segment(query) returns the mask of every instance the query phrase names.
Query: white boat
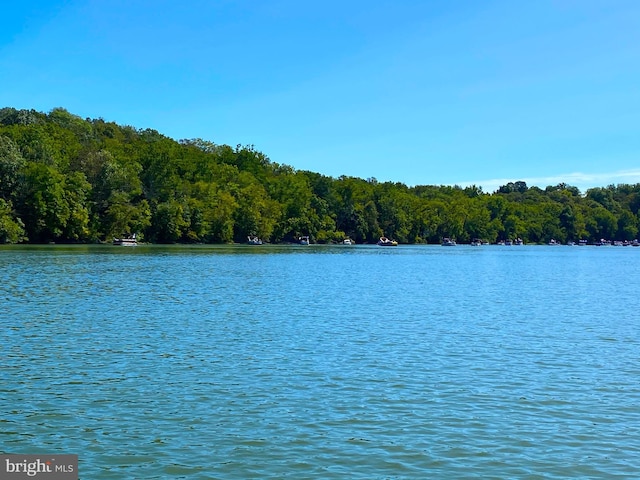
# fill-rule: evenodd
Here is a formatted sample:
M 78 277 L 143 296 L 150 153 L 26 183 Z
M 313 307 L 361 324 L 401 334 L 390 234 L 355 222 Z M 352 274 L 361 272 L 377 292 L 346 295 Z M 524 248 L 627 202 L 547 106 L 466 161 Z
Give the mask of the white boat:
M 379 241 L 377 243 L 378 246 L 397 246 L 399 242 L 395 241 L 383 236 L 384 237 L 380 237 Z
M 309 245 L 310 243 L 309 236 L 302 236 L 300 237 L 299 238 L 299 244 L 302 245 Z
M 442 246 L 456 246 L 456 244 L 455 240 L 445 237 L 442 242 Z
M 343 246 L 344 245 L 352 245 L 353 243 L 351 239 L 349 238 L 347 238 L 342 241 Z
M 480 246 L 482 245 L 482 241 L 478 239 L 473 239 L 470 244 L 472 246 Z
M 261 239 L 256 236 L 250 235 L 248 237 L 248 244 L 251 245 L 262 245 L 263 243 Z
M 515 239 L 514 244 L 515 245 L 523 245 L 524 243 L 522 239 L 518 237 L 518 238 Z
M 136 234 L 134 234 L 130 237 L 116 238 L 113 239 L 113 245 L 122 246 L 135 246 L 137 245 Z

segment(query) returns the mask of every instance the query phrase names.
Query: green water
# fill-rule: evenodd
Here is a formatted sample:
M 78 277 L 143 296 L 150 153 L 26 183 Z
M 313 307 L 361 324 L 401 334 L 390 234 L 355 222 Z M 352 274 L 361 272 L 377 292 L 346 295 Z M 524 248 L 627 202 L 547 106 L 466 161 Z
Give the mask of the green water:
M 250 478 L 335 479 L 517 478 L 528 479 L 640 478 L 640 297 L 640 247 L 480 247 L 400 246 L 176 247 L 49 246 L 45 247 L 0 247 L 0 328 L 2 332 L 0 382 L 0 452 L 78 454 L 81 479 L 246 479 Z

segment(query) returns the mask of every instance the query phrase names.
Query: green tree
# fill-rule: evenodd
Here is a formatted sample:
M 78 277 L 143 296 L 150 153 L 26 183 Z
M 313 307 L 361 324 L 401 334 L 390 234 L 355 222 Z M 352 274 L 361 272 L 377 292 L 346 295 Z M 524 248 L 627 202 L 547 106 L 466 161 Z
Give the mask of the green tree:
M 630 210 L 624 210 L 619 213 L 618 220 L 617 231 L 615 237 L 620 240 L 632 240 L 638 237 L 638 222 L 636 217 Z
M 61 238 L 70 216 L 70 211 L 68 203 L 65 197 L 65 177 L 53 167 L 42 163 L 29 162 L 26 168 L 25 177 L 26 189 L 23 207 L 25 214 L 23 218 L 28 236 L 31 240 L 38 242 L 57 240 Z
M 0 243 L 18 243 L 26 240 L 24 226 L 21 219 L 17 218 L 13 210 L 11 202 L 0 198 Z
M 185 206 L 174 199 L 156 205 L 152 210 L 151 233 L 151 237 L 154 242 L 161 243 L 175 243 L 187 234 L 190 222 L 185 213 Z
M 18 147 L 12 139 L 6 136 L 0 134 L 0 199 L 8 200 L 15 200 L 18 195 L 18 190 L 20 186 L 24 168 L 26 163 L 21 154 Z
M 586 228 L 589 233 L 591 238 L 595 240 L 602 239 L 612 239 L 618 228 L 618 222 L 616 216 L 605 208 L 601 206 L 597 206 L 591 210 L 590 215 L 586 223 Z
M 90 227 L 90 220 L 88 199 L 90 196 L 91 185 L 87 182 L 83 173 L 79 172 L 74 172 L 64 177 L 64 199 L 68 207 L 68 217 L 64 226 L 63 235 L 66 240 L 80 241 L 84 241 L 90 238 L 91 234 Z

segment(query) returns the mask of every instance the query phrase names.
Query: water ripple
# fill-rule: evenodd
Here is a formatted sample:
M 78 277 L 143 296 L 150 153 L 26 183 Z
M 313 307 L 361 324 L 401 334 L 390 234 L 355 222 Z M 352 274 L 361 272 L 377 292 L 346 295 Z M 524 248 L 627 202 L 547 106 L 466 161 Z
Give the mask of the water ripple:
M 81 478 L 124 478 L 306 478 L 339 479 L 508 478 L 538 479 L 637 478 L 640 471 L 639 372 L 640 344 L 638 334 L 639 249 L 481 248 L 400 247 L 391 251 L 374 247 L 336 248 L 145 247 L 130 249 L 79 247 L 3 247 L 0 251 L 0 296 L 3 300 L 0 388 L 0 450 L 23 453 L 48 451 L 79 454 Z M 615 288 L 602 288 L 601 278 L 615 279 Z

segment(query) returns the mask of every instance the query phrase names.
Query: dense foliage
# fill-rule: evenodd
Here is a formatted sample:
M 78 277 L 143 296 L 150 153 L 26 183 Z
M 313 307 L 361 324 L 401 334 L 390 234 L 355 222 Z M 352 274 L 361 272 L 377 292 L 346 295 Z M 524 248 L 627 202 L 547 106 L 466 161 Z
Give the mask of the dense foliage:
M 415 186 L 349 177 L 334 178 L 274 163 L 251 146 L 230 147 L 199 139 L 175 141 L 151 129 L 142 130 L 97 119 L 82 119 L 59 107 L 46 114 L 32 110 L 0 109 L 0 242 L 99 242 L 134 233 L 148 242 L 166 243 L 181 242 L 215 243 L 244 242 L 250 234 L 271 242 L 293 241 L 301 235 L 310 235 L 314 242 L 334 242 L 349 237 L 360 243 L 375 243 L 382 234 L 404 243 L 435 243 L 448 236 L 465 243 L 476 237 L 490 242 L 519 237 L 528 243 L 546 243 L 552 238 L 559 241 L 608 239 L 631 240 L 638 237 L 640 198 L 640 184 L 589 189 L 584 195 L 575 187 L 563 184 L 540 189 L 521 182 L 509 183 L 490 195 L 477 187 Z

